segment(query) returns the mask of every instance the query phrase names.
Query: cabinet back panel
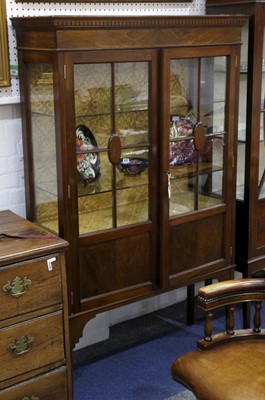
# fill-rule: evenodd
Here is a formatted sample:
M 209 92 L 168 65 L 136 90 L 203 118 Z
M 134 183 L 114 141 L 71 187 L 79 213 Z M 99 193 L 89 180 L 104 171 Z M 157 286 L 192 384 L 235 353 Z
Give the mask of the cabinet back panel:
M 172 275 L 209 263 L 219 260 L 224 257 L 223 248 L 223 229 L 224 223 L 222 214 L 209 218 L 173 227 L 170 230 L 170 235 L 169 239 L 170 247 L 169 253 L 170 261 L 170 275 Z
M 149 251 L 150 243 L 149 234 L 147 233 L 114 240 L 108 242 L 82 247 L 81 246 L 79 254 L 80 258 L 80 267 L 82 279 L 80 282 L 81 290 L 81 298 L 83 299 L 130 287 L 152 281 L 152 275 L 150 265 L 150 256 Z

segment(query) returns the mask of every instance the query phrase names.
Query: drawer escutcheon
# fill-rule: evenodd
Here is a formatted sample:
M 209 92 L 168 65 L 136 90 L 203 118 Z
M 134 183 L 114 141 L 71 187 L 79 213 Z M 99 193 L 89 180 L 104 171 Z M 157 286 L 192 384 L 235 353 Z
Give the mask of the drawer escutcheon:
M 14 297 L 18 298 L 25 293 L 27 288 L 31 285 L 31 280 L 26 277 L 22 278 L 16 276 L 11 283 L 11 281 L 8 281 L 3 287 L 3 291 L 8 293 L 12 295 Z

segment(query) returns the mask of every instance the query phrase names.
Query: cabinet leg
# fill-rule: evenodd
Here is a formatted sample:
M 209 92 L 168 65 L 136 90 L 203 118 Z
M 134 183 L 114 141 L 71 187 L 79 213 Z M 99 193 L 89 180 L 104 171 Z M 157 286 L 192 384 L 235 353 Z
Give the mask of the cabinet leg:
M 194 322 L 194 311 L 195 293 L 195 285 L 193 284 L 188 286 L 187 287 L 187 317 L 186 321 L 187 325 L 192 325 Z
M 187 325 L 192 325 L 194 322 L 194 315 L 195 297 L 195 284 L 194 284 L 187 286 L 187 316 L 186 321 Z M 212 283 L 212 279 L 209 279 L 205 280 L 205 285 L 208 285 Z

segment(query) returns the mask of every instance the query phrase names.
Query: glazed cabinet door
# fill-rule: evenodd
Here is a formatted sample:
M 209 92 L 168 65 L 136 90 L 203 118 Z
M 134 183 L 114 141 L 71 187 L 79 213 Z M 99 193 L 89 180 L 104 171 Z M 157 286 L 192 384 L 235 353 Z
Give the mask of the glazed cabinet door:
M 233 264 L 233 227 L 235 196 L 235 170 L 234 166 L 235 148 L 235 123 L 233 114 L 227 111 L 235 105 L 237 83 L 236 72 L 236 52 L 229 47 L 221 48 L 205 49 L 165 50 L 163 54 L 163 122 L 162 129 L 164 134 L 162 140 L 164 149 L 161 172 L 161 207 L 163 215 L 162 232 L 162 263 L 164 267 L 164 285 L 179 285 L 184 278 L 186 282 L 217 276 L 222 270 L 229 278 Z
M 65 59 L 67 77 L 68 109 L 75 112 L 68 112 L 69 120 L 67 135 L 69 139 L 69 159 L 71 159 L 70 186 L 70 200 L 73 213 L 70 217 L 73 234 L 73 244 L 77 245 L 78 251 L 72 253 L 72 265 L 79 269 L 78 276 L 72 288 L 75 310 L 100 307 L 145 294 L 153 290 L 156 285 L 156 212 L 157 206 L 156 183 L 157 155 L 156 134 L 157 126 L 155 86 L 157 62 L 155 51 L 130 52 L 122 51 L 96 52 L 66 54 Z

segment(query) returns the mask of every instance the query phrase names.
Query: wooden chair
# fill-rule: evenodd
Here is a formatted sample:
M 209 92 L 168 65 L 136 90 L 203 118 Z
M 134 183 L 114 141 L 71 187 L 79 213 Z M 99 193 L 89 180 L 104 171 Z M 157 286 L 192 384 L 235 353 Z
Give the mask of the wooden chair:
M 174 380 L 188 388 L 198 400 L 265 400 L 265 329 L 261 329 L 261 304 L 265 299 L 265 279 L 241 279 L 237 280 L 225 281 L 206 286 L 199 289 L 197 305 L 205 311 L 205 338 L 197 341 L 197 350 L 186 354 L 178 358 L 172 366 L 172 375 Z M 235 324 L 234 311 L 236 303 L 245 303 L 254 302 L 253 328 L 235 330 Z M 221 307 L 226 307 L 226 332 L 212 334 L 212 328 L 213 310 Z

